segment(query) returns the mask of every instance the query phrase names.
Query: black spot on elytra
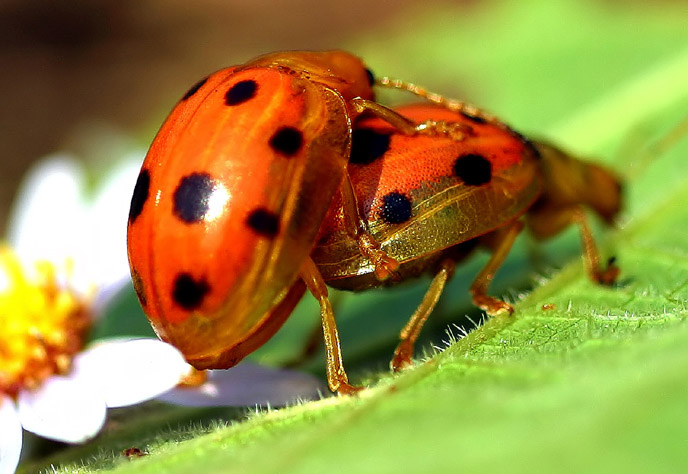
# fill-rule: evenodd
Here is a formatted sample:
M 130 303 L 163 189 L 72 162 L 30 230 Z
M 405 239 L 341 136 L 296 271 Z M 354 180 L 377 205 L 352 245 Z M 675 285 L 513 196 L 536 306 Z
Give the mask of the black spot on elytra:
M 291 127 L 287 127 L 285 126 L 276 131 L 269 140 L 269 145 L 273 150 L 286 156 L 292 156 L 298 152 L 301 148 L 303 143 L 303 135 L 298 129 Z
M 405 222 L 409 220 L 411 216 L 412 207 L 410 198 L 406 195 L 398 192 L 391 192 L 382 197 L 383 202 L 380 217 L 386 222 L 390 224 L 397 224 Z
M 254 97 L 257 89 L 257 83 L 253 80 L 244 80 L 233 85 L 227 92 L 225 96 L 225 103 L 229 106 L 234 106 L 245 102 Z
M 381 157 L 388 151 L 390 144 L 390 135 L 385 133 L 381 133 L 371 129 L 361 128 L 353 131 L 352 140 L 352 145 L 349 162 L 353 164 L 359 164 L 364 165 L 369 164 Z
M 208 211 L 209 205 L 209 199 L 216 186 L 215 181 L 206 173 L 193 173 L 182 178 L 173 195 L 174 203 L 174 213 L 178 218 L 187 223 L 193 223 L 201 221 L 205 216 Z
M 202 79 L 192 86 L 184 95 L 181 100 L 184 101 L 188 99 L 192 96 L 207 82 L 208 78 L 207 77 Z
M 372 87 L 375 83 L 375 77 L 373 73 L 370 69 L 366 68 L 365 70 L 369 85 Z
M 460 111 L 459 113 L 465 118 L 477 124 L 483 124 L 487 122 L 485 118 L 467 113 L 466 111 Z
M 275 213 L 264 208 L 257 208 L 250 212 L 246 221 L 247 224 L 253 231 L 262 236 L 270 238 L 274 238 L 279 232 L 279 216 Z
M 490 161 L 483 156 L 476 154 L 467 154 L 458 157 L 454 164 L 454 174 L 467 185 L 472 186 L 477 186 L 489 183 L 492 177 L 492 165 Z
M 175 279 L 172 294 L 174 301 L 181 307 L 186 310 L 192 310 L 198 308 L 202 303 L 207 293 L 211 290 L 205 279 L 195 279 L 190 273 L 179 273 Z
M 145 308 L 147 305 L 147 300 L 144 286 L 143 281 L 139 274 L 136 270 L 132 268 L 131 273 L 133 285 L 136 293 L 141 304 Z
M 150 174 L 148 170 L 142 169 L 137 179 L 133 193 L 130 207 L 129 218 L 130 224 L 139 216 L 143 209 L 143 207 L 149 196 L 150 180 Z

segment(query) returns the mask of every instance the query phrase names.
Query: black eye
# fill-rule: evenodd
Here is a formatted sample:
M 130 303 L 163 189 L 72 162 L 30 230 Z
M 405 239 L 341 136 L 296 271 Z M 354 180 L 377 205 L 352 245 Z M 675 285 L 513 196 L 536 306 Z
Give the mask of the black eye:
M 373 73 L 370 69 L 366 68 L 366 70 L 365 70 L 369 84 L 372 87 L 375 83 L 375 77 Z

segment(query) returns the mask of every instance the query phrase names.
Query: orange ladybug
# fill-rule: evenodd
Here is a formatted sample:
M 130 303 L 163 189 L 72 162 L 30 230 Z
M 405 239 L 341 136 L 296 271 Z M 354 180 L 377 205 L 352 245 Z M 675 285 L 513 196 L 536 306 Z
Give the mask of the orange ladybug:
M 463 139 L 435 137 L 410 137 L 399 133 L 379 119 L 366 119 L 357 123 L 348 170 L 352 191 L 364 218 L 363 227 L 379 245 L 380 251 L 399 264 L 390 278 L 382 281 L 376 274 L 375 265 L 360 252 L 348 229 L 346 208 L 336 198 L 321 228 L 319 240 L 311 256 L 324 280 L 332 287 L 350 290 L 361 290 L 395 283 L 430 271 L 434 276 L 429 290 L 401 334 L 401 340 L 391 364 L 395 371 L 410 363 L 414 344 L 424 323 L 436 304 L 457 263 L 478 246 L 492 252 L 490 260 L 476 277 L 470 289 L 474 303 L 490 315 L 514 311 L 510 305 L 487 294 L 492 279 L 525 224 L 536 238 L 550 237 L 571 224 L 577 224 L 581 231 L 586 267 L 591 278 L 598 283 L 612 284 L 619 270 L 611 264 L 604 270 L 583 212 L 584 206 L 591 209 L 610 224 L 621 209 L 621 186 L 616 176 L 602 167 L 576 159 L 550 145 L 530 141 L 502 124 L 496 124 L 481 117 L 425 104 L 397 108 L 398 112 L 414 121 L 436 121 L 453 124 L 464 134 Z
M 197 83 L 184 95 L 160 129 L 144 162 L 133 193 L 128 223 L 128 253 L 134 285 L 140 301 L 158 336 L 179 348 L 191 364 L 200 369 L 231 367 L 270 338 L 287 318 L 307 287 L 315 286 L 306 263 L 326 213 L 345 176 L 351 147 L 352 121 L 362 113 L 382 117 L 396 129 L 408 134 L 446 133 L 433 124 L 416 124 L 373 101 L 372 75 L 358 58 L 342 51 L 273 53 L 215 73 Z M 382 267 L 395 263 L 380 254 L 375 242 L 368 238 L 365 249 Z

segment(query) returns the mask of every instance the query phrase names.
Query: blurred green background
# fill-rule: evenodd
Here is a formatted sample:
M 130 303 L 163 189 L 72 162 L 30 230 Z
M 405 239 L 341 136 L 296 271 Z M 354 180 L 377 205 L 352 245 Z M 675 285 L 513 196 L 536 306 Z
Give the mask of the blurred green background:
M 470 99 L 504 117 L 521 130 L 543 132 L 553 122 L 561 120 L 563 111 L 576 109 L 603 95 L 637 72 L 663 60 L 686 44 L 685 22 L 688 11 L 685 1 L 526 1 L 508 3 L 496 1 L 369 1 L 323 2 L 312 0 L 276 1 L 198 0 L 191 4 L 182 0 L 72 0 L 68 2 L 7 0 L 0 2 L 0 92 L 3 101 L 0 117 L 1 168 L 0 173 L 0 233 L 4 226 L 8 206 L 21 176 L 33 160 L 59 149 L 79 149 L 91 129 L 104 122 L 120 128 L 146 144 L 179 96 L 200 77 L 209 72 L 274 50 L 343 48 L 360 54 L 378 75 L 390 75 L 416 82 L 449 96 Z

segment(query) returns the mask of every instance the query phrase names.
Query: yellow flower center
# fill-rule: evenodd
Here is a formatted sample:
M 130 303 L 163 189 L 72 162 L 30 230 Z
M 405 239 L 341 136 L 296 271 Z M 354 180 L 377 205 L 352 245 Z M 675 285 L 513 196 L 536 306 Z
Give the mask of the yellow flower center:
M 91 319 L 86 302 L 72 290 L 58 283 L 56 267 L 47 261 L 37 262 L 33 273 L 28 275 L 15 253 L 7 247 L 0 246 L 0 392 L 14 397 L 22 388 L 34 388 L 51 375 L 64 373 L 69 370 L 72 358 L 83 346 L 84 338 L 90 325 Z

